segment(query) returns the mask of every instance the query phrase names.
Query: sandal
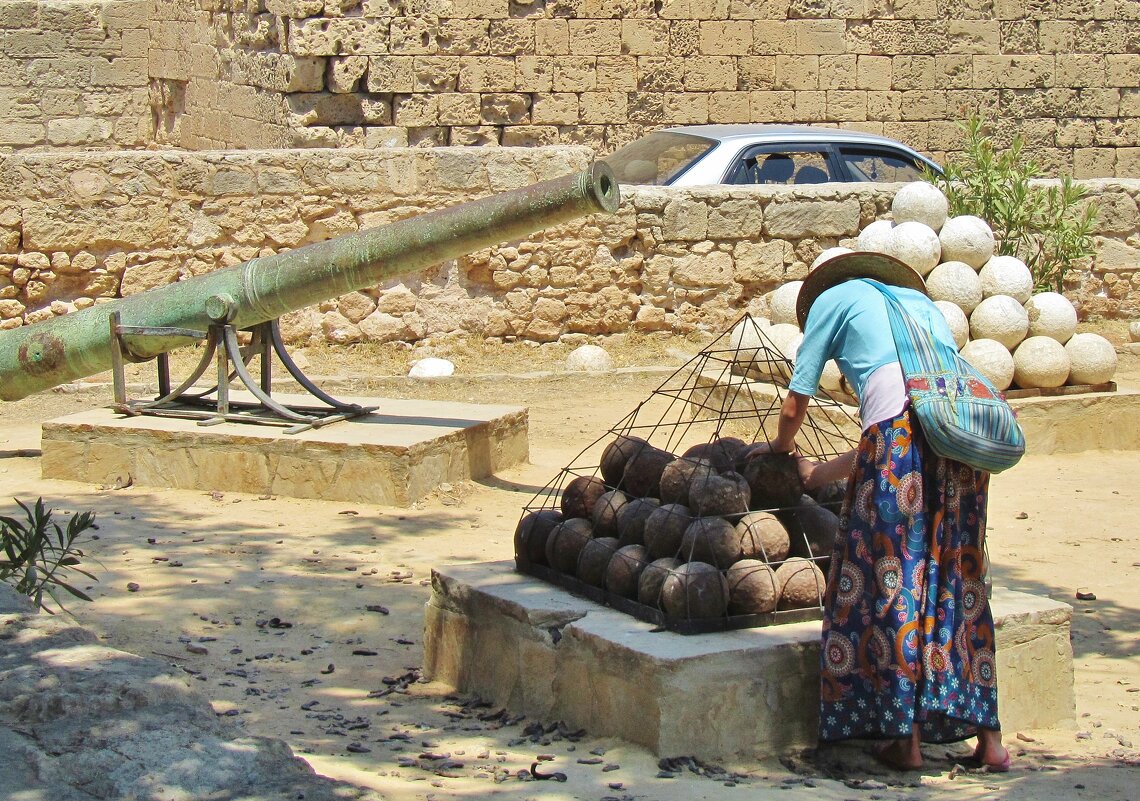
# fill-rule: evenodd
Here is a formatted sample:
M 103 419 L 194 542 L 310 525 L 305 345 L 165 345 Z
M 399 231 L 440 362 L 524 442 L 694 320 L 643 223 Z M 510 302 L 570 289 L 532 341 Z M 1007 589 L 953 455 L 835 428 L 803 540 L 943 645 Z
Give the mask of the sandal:
M 975 754 L 964 757 L 957 758 L 956 761 L 964 767 L 970 770 L 977 770 L 990 773 L 1006 773 L 1010 771 L 1011 767 L 1011 757 L 1007 749 L 1005 757 L 1001 762 L 995 763 L 989 763 L 985 762 Z

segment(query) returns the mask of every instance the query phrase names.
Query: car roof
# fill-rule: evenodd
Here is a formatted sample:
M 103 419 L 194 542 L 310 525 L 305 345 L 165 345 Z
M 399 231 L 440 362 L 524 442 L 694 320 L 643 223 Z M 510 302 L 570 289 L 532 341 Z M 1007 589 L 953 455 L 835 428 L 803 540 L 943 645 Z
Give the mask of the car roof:
M 735 139 L 766 140 L 780 141 L 790 139 L 805 141 L 817 140 L 830 142 L 839 141 L 855 143 L 901 145 L 908 150 L 914 150 L 899 141 L 881 135 L 847 129 L 815 126 L 767 124 L 716 124 L 673 127 L 664 129 L 664 131 L 699 136 L 723 142 Z

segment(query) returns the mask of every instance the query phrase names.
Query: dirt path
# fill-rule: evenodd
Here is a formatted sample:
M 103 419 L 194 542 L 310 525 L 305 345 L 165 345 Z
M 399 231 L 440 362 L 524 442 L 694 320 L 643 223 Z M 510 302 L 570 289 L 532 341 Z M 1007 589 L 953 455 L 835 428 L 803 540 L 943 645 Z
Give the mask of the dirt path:
M 990 540 L 995 583 L 1073 603 L 1079 729 L 1005 733 L 1018 766 L 1007 776 L 956 774 L 944 754 L 962 747 L 928 749 L 929 769 L 904 777 L 873 770 L 859 746 L 839 749 L 816 761 L 761 764 L 741 775 L 683 770 L 675 779 L 659 778 L 655 757 L 618 741 L 533 729 L 535 721 L 498 718 L 415 678 L 422 659 L 422 623 L 430 570 L 438 564 L 510 558 L 518 510 L 569 461 L 659 385 L 671 368 L 611 373 L 452 380 L 425 384 L 400 379 L 339 381 L 344 393 L 522 404 L 530 408 L 531 461 L 483 482 L 452 485 L 411 509 L 138 487 L 116 490 L 39 478 L 39 421 L 106 402 L 104 391 L 56 392 L 0 407 L 0 495 L 25 499 L 40 497 L 60 510 L 95 509 L 100 527 L 87 552 L 99 561 L 93 603 L 74 606 L 77 616 L 115 647 L 168 660 L 211 696 L 218 714 L 237 717 L 251 733 L 282 738 L 322 773 L 380 790 L 393 799 L 527 798 L 540 795 L 558 798 L 762 798 L 781 787 L 795 798 L 1137 798 L 1140 733 L 1140 574 L 1134 522 L 1140 503 L 1136 451 L 1033 458 L 993 480 Z M 567 783 L 520 780 L 540 753 L 555 756 L 539 770 L 565 772 Z M 1121 379 L 1140 387 L 1140 372 L 1133 359 Z M 1077 590 L 1096 592 L 1096 602 L 1074 601 Z

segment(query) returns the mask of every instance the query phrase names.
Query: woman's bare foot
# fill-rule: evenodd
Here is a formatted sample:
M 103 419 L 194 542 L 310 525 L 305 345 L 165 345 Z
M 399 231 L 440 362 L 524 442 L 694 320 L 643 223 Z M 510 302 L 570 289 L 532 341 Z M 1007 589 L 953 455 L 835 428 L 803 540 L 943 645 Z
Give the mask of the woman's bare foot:
M 1009 770 L 1010 764 L 1010 755 L 1007 749 L 1002 744 L 1000 731 L 988 729 L 978 729 L 978 742 L 974 752 L 974 758 L 978 764 L 993 772 L 1005 772 Z
M 922 754 L 917 741 L 911 738 L 890 741 L 885 744 L 877 746 L 872 750 L 872 755 L 877 761 L 891 769 L 901 771 L 920 770 L 923 766 Z

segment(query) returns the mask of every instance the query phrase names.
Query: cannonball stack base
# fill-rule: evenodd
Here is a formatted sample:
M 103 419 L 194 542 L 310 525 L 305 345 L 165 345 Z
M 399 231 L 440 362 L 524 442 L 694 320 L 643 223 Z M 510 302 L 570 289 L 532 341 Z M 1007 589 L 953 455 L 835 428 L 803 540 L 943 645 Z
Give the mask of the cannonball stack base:
M 816 745 L 820 621 L 682 636 L 518 572 L 512 560 L 440 568 L 432 572 L 433 591 L 425 612 L 425 672 L 432 679 L 532 719 L 549 722 L 559 720 L 597 736 L 613 736 L 635 743 L 662 757 L 690 756 L 728 766 L 747 764 L 750 760 L 795 752 Z M 1066 603 L 995 587 L 992 600 L 995 613 L 1001 717 L 1006 731 L 1071 725 L 1075 717 L 1072 652 L 1069 636 L 1072 610 Z

